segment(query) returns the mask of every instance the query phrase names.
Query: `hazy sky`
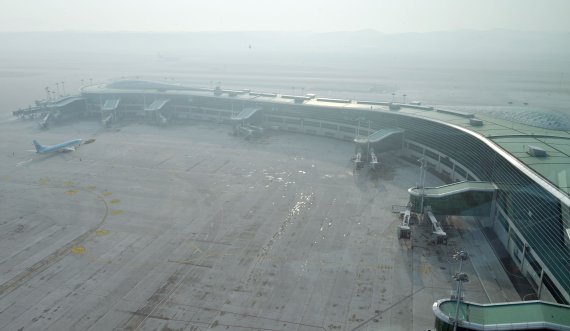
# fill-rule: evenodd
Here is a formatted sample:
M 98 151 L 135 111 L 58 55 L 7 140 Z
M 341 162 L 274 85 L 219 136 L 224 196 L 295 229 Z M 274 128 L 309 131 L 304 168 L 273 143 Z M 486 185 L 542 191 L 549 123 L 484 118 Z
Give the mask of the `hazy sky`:
M 519 30 L 570 32 L 570 0 L 347 0 L 48 0 L 0 0 L 0 31 L 59 31 L 63 30 L 92 31 L 290 31 L 345 31 L 372 29 L 387 33 L 410 32 L 424 32 L 446 30 L 469 29 L 485 30 L 501 28 Z

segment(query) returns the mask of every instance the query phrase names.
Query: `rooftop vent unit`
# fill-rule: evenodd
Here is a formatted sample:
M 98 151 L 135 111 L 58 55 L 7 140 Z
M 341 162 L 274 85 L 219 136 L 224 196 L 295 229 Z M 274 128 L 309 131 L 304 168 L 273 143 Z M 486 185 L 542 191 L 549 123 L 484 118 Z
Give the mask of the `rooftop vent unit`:
M 470 125 L 476 127 L 484 126 L 483 125 L 483 121 L 479 119 L 473 118 L 472 117 L 469 121 Z
M 539 157 L 545 157 L 547 156 L 547 152 L 543 149 L 535 146 L 530 146 L 530 145 L 526 147 L 526 151 L 530 156 Z

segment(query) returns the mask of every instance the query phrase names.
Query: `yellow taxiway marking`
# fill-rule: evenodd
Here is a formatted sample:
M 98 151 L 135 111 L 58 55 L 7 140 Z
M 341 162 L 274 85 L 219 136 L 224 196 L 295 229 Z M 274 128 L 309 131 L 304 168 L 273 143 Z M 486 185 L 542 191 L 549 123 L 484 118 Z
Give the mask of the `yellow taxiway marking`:
M 67 187 L 71 186 L 74 186 L 74 182 L 70 181 L 66 181 L 62 184 L 65 184 L 63 185 Z
M 113 193 L 109 191 L 106 191 L 102 192 L 103 197 L 104 196 L 108 196 L 112 194 Z
M 75 246 L 71 248 L 71 253 L 74 254 L 81 254 L 85 253 L 85 247 L 83 246 Z
M 111 214 L 114 215 L 119 215 L 123 213 L 123 210 L 117 209 L 115 210 L 111 210 Z
M 431 273 L 432 268 L 431 266 L 426 264 L 421 264 L 419 268 L 419 272 L 424 275 L 427 275 Z
M 85 188 L 91 191 L 96 189 L 96 186 L 88 186 Z
M 99 229 L 95 231 L 96 235 L 101 236 L 106 235 L 111 231 L 104 229 Z
M 112 199 L 110 202 L 110 204 L 116 204 L 120 203 L 121 200 L 119 199 Z
M 41 185 L 47 185 L 49 183 L 49 179 L 43 178 L 41 179 L 37 182 Z
M 77 189 L 71 189 L 66 191 L 63 193 L 69 196 L 72 196 L 79 192 L 79 190 Z

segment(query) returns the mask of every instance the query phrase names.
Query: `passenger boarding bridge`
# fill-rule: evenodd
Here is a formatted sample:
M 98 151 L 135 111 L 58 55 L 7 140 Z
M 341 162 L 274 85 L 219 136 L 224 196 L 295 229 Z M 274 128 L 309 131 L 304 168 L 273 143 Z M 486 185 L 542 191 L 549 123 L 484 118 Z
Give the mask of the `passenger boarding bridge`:
M 240 112 L 236 115 L 232 115 L 231 120 L 233 126 L 233 130 L 235 135 L 241 135 L 247 138 L 263 135 L 264 130 L 261 126 L 255 125 L 255 121 L 256 115 L 263 109 L 259 107 L 246 107 Z
M 35 118 L 40 117 L 38 124 L 40 128 L 46 129 L 49 127 L 50 123 L 56 120 L 60 120 L 65 118 L 78 116 L 77 109 L 85 109 L 85 98 L 78 96 L 68 96 L 53 100 L 36 101 L 36 106 L 25 109 L 20 109 L 16 111 L 13 111 L 13 115 L 22 118 Z
M 418 213 L 422 213 L 422 206 L 431 206 L 431 210 L 438 215 L 488 216 L 491 215 L 493 204 L 496 198 L 497 186 L 491 182 L 471 181 L 464 181 L 436 187 L 414 187 L 409 189 L 410 201 L 412 204 L 412 211 Z
M 167 122 L 167 118 L 160 112 L 165 108 L 166 104 L 170 102 L 170 99 L 159 98 L 155 100 L 149 105 L 144 107 L 145 115 L 149 120 L 161 125 L 166 125 L 168 121 Z
M 570 330 L 570 306 L 541 301 L 529 301 L 505 303 L 481 304 L 465 301 L 460 301 L 459 304 L 456 300 L 444 299 L 434 303 L 432 309 L 436 319 L 434 328 L 438 331 L 454 330 L 454 324 L 457 323 L 457 330 Z
M 114 120 L 115 122 L 117 117 L 116 113 L 118 109 L 121 99 L 122 98 L 109 98 L 111 99 L 106 99 L 104 103 L 101 108 L 102 123 L 105 127 L 109 127 L 112 123 Z
M 385 151 L 402 148 L 403 140 L 404 130 L 399 128 L 383 128 L 363 137 L 359 135 L 354 139 L 356 146 L 355 156 L 353 158 L 356 170 L 363 167 L 365 163 L 368 163 L 371 169 L 376 169 L 381 165 L 376 151 Z M 370 126 L 370 121 L 368 121 L 368 122 Z M 366 131 L 370 131 L 370 127 L 369 129 Z

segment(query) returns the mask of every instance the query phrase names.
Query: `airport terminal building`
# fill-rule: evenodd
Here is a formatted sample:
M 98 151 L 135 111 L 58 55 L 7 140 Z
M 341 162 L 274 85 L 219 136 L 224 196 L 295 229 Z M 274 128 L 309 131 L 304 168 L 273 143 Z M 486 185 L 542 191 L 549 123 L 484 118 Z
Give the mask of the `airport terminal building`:
M 234 132 L 250 137 L 266 129 L 281 130 L 314 135 L 355 142 L 356 151 L 368 160 L 370 153 L 401 156 L 413 160 L 422 159 L 427 169 L 445 180 L 449 185 L 432 190 L 421 187 L 409 190 L 412 207 L 417 213 L 429 204 L 435 214 L 470 216 L 491 234 L 488 239 L 503 247 L 534 288 L 539 299 L 568 304 L 570 299 L 570 132 L 543 129 L 470 113 L 440 109 L 413 104 L 394 104 L 383 102 L 322 98 L 312 95 L 288 95 L 256 92 L 247 90 L 201 89 L 157 82 L 122 80 L 111 83 L 84 87 L 79 95 L 52 102 L 40 103 L 36 108 L 15 112 L 19 116 L 40 115 L 45 125 L 52 121 L 76 116 L 95 117 L 107 125 L 131 118 L 142 119 L 158 125 L 203 120 L 233 125 Z

